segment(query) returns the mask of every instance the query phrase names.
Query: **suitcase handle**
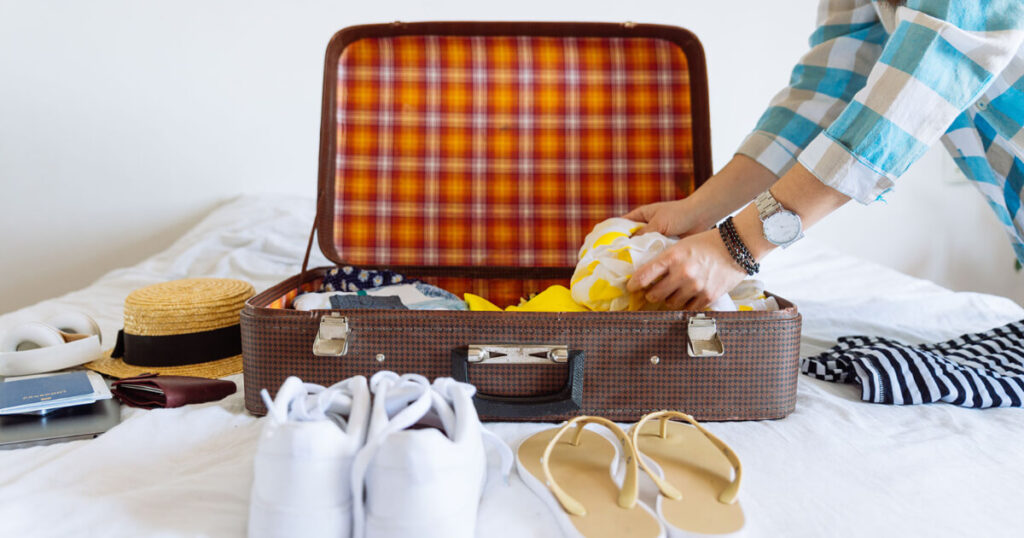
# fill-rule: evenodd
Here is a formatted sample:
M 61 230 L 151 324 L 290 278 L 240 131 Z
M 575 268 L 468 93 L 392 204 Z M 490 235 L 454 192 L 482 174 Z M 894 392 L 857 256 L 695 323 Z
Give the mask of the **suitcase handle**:
M 485 395 L 478 393 L 473 398 L 475 406 L 479 414 L 491 417 L 512 418 L 541 417 L 551 415 L 562 415 L 580 410 L 582 406 L 584 363 L 584 352 L 580 350 L 568 350 L 566 360 L 556 362 L 566 362 L 568 367 L 568 378 L 565 385 L 558 392 L 546 395 L 521 397 Z M 468 383 L 468 374 L 470 351 L 470 346 L 462 346 L 452 349 L 452 377 L 457 381 Z

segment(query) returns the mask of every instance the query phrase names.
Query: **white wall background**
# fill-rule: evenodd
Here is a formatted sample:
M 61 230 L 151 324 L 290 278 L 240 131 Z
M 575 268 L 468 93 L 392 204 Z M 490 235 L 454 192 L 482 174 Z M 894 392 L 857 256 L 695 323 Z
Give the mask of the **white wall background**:
M 772 94 L 784 85 L 814 26 L 815 0 L 654 1 L 517 0 L 513 2 L 380 0 L 362 1 L 177 0 L 173 1 L 95 0 L 0 0 L 0 313 L 84 286 L 112 268 L 131 265 L 161 250 L 221 202 L 240 193 L 268 192 L 313 195 L 315 188 L 323 53 L 332 32 L 349 25 L 397 20 L 582 20 L 655 22 L 685 26 L 701 37 L 708 57 L 715 164 L 723 165 L 763 110 Z M 1024 277 L 1012 270 L 1012 253 L 992 214 L 970 185 L 949 183 L 953 163 L 936 147 L 904 177 L 885 205 L 847 206 L 809 234 L 843 250 L 958 289 L 998 293 L 1024 303 Z

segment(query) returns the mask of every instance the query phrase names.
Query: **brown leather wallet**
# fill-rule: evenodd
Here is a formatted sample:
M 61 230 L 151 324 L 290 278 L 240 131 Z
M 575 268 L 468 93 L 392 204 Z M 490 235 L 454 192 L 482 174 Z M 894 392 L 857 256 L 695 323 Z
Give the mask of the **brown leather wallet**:
M 219 400 L 237 391 L 236 386 L 232 381 L 183 376 L 169 376 L 153 374 L 143 374 L 143 375 L 116 381 L 111 384 L 111 392 L 125 405 L 149 409 L 158 408 L 172 408 L 194 403 L 201 403 Z

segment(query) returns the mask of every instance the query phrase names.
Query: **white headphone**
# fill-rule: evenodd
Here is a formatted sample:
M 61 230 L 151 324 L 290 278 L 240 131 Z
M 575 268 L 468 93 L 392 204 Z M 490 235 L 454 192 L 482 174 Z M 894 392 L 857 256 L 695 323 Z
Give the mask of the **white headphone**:
M 51 317 L 45 322 L 29 322 L 15 327 L 0 337 L 0 376 L 18 376 L 49 372 L 83 364 L 99 357 L 101 353 L 101 333 L 98 325 L 91 317 L 79 312 L 67 311 Z

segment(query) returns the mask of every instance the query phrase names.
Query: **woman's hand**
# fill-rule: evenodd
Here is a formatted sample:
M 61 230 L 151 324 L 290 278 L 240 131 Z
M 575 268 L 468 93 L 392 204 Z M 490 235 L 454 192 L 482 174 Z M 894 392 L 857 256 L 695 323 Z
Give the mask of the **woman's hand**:
M 626 286 L 628 291 L 646 290 L 646 299 L 651 303 L 664 302 L 672 308 L 683 307 L 688 310 L 700 310 L 725 293 L 732 290 L 745 276 L 745 272 L 734 260 L 721 239 L 718 230 L 705 230 L 683 238 L 636 271 Z M 825 185 L 798 163 L 772 187 L 772 195 L 786 208 L 800 216 L 805 230 L 825 216 L 848 201 L 847 196 Z M 760 260 L 776 247 L 765 238 L 756 206 L 749 204 L 733 218 L 737 234 L 755 260 Z M 678 216 L 688 207 L 685 200 L 641 207 L 628 215 L 635 217 L 648 217 L 648 227 L 661 226 L 676 226 L 668 229 L 669 233 L 676 232 L 688 222 L 686 216 Z M 706 185 L 699 192 L 716 192 L 706 190 Z M 666 231 L 653 228 L 647 231 Z
M 645 297 L 648 302 L 655 303 L 663 302 L 672 309 L 702 310 L 713 301 L 731 290 L 747 275 L 734 261 L 723 242 L 717 230 L 707 230 L 682 239 L 636 271 L 626 286 L 629 292 L 646 289 Z
M 749 157 L 737 154 L 729 163 L 686 198 L 675 201 L 655 203 L 639 207 L 623 216 L 628 219 L 648 224 L 637 233 L 659 232 L 665 235 L 685 237 L 705 231 L 719 221 L 751 201 L 758 194 L 773 184 L 777 178 L 772 172 Z
M 702 217 L 690 198 L 679 199 L 681 200 L 654 203 L 638 207 L 626 214 L 624 218 L 647 224 L 635 233 L 642 234 L 652 232 L 657 232 L 670 237 L 692 235 L 707 230 L 710 226 Z

